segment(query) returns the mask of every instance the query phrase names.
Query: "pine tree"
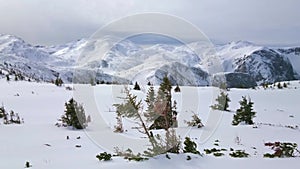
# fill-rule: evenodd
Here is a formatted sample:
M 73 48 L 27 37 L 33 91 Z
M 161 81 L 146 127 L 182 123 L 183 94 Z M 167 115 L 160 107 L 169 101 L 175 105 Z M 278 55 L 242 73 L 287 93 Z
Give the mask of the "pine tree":
M 283 88 L 287 88 L 287 84 L 284 82 L 283 84 Z
M 136 90 L 141 90 L 139 85 L 136 81 L 133 89 Z
M 240 102 L 241 107 L 238 109 L 237 109 L 236 113 L 233 118 L 232 125 L 237 125 L 242 122 L 246 122 L 244 123 L 250 125 L 254 124 L 253 120 L 252 120 L 255 116 L 256 112 L 253 111 L 253 107 L 252 109 L 254 103 L 250 101 L 252 100 L 249 97 L 249 101 L 243 96 L 241 101 Z
M 94 79 L 92 78 L 91 77 L 90 82 L 91 86 L 95 86 L 96 84 Z
M 230 100 L 231 101 L 227 94 L 226 93 L 222 91 L 219 96 L 218 96 L 216 100 L 217 102 L 217 104 L 211 106 L 212 109 L 224 111 L 230 111 L 228 110 L 229 104 Z
M 166 75 L 163 79 L 163 81 L 160 85 L 157 95 L 154 105 L 154 110 L 158 115 L 154 122 L 150 127 L 150 129 L 164 129 L 166 130 L 173 126 L 173 122 L 174 116 L 172 108 L 171 94 L 171 90 L 172 88 L 171 83 L 167 77 Z
M 280 82 L 277 84 L 277 88 L 279 89 L 282 89 L 283 88 Z
M 5 115 L 5 109 L 3 105 L 1 108 L 0 106 L 0 118 L 3 118 Z
M 145 118 L 146 117 L 147 122 L 153 122 L 158 116 L 158 115 L 154 110 L 155 96 L 156 98 L 154 88 L 153 86 L 150 86 L 148 90 L 147 95 L 145 101 L 147 105 L 147 109 L 145 113 L 144 114 Z
M 127 87 L 125 90 L 126 96 L 124 103 L 120 104 L 114 104 L 118 116 L 129 118 L 136 120 L 139 125 L 138 130 L 147 136 L 152 147 L 145 151 L 145 155 L 149 156 L 153 156 L 164 153 L 168 152 L 177 153 L 179 152 L 180 142 L 178 138 L 174 129 L 168 129 L 166 124 L 172 123 L 173 118 L 172 117 L 172 107 L 168 109 L 171 113 L 171 117 L 167 119 L 165 118 L 166 116 L 162 113 L 166 112 L 167 108 L 166 107 L 167 103 L 162 95 L 166 95 L 171 97 L 171 86 L 164 84 L 160 88 L 156 97 L 155 96 L 154 88 L 152 86 L 149 88 L 145 102 L 147 103 L 147 108 L 146 113 L 142 111 L 142 100 L 137 100 L 137 96 L 131 94 Z M 150 131 L 152 125 L 153 127 L 155 123 L 155 127 L 166 130 L 166 137 L 162 138 L 159 134 L 155 135 Z M 148 128 L 146 125 L 146 121 L 154 123 Z M 172 106 L 171 99 L 169 105 Z M 168 84 L 167 80 L 164 81 Z M 166 91 L 164 87 L 168 89 Z
M 7 113 L 3 105 L 1 108 L 0 106 L 0 118 L 3 118 L 3 124 L 11 124 L 13 123 L 17 124 L 21 124 L 22 122 L 20 117 L 18 113 L 16 113 L 12 110 L 9 112 L 11 113 Z
M 178 83 L 174 90 L 176 92 L 180 92 L 181 90 L 179 86 L 178 87 Z
M 61 118 L 62 123 L 67 126 L 71 126 L 76 129 L 83 129 L 87 127 L 87 121 L 84 110 L 82 105 L 78 104 L 73 98 L 71 98 L 68 103 L 65 103 L 65 107 L 66 107 L 65 113 Z
M 184 153 L 188 153 L 199 154 L 201 153 L 197 150 L 197 144 L 188 137 L 186 137 L 184 143 Z
M 125 99 L 125 103 L 119 104 L 114 104 L 114 105 L 116 108 L 117 116 L 124 116 L 124 117 L 133 119 L 139 121 L 139 125 L 142 127 L 143 131 L 140 131 L 145 134 L 146 134 L 149 140 L 152 145 L 152 147 L 155 147 L 156 145 L 153 135 L 151 135 L 147 127 L 146 126 L 144 119 L 143 119 L 140 111 L 141 109 L 141 100 L 139 101 L 137 101 L 137 96 L 134 95 L 129 92 L 128 88 L 125 88 L 126 97 Z
M 31 162 L 26 161 L 25 166 L 25 168 L 29 168 L 33 166 L 29 163 Z
M 6 76 L 6 80 L 9 81 L 10 81 L 10 78 L 8 74 Z
M 61 78 L 59 77 L 57 77 L 54 83 L 55 83 L 56 86 L 62 86 L 63 82 Z
M 184 121 L 188 126 L 192 127 L 196 127 L 197 125 L 197 128 L 200 128 L 204 126 L 201 120 L 198 115 L 194 114 L 192 116 L 192 120 L 190 121 Z

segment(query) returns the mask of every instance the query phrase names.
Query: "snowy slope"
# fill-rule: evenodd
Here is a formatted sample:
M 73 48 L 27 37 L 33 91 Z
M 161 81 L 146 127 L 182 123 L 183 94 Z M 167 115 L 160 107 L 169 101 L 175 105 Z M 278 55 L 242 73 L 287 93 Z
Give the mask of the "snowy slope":
M 65 128 L 59 128 L 54 125 L 63 113 L 64 109 L 64 103 L 70 99 L 74 91 L 68 91 L 52 84 L 21 82 L 6 82 L 3 78 L 0 82 L 0 101 L 7 110 L 14 110 L 24 119 L 25 123 L 20 125 L 4 125 L 0 118 L 0 168 L 24 168 L 25 162 L 29 161 L 34 169 L 44 169 L 85 168 L 94 169 L 103 168 L 108 169 L 127 168 L 134 169 L 147 168 L 185 169 L 204 168 L 212 169 L 219 168 L 241 168 L 245 169 L 266 168 L 281 169 L 287 166 L 291 169 L 297 169 L 299 165 L 299 158 L 267 159 L 262 157 L 264 153 L 273 152 L 268 148 L 263 143 L 278 141 L 300 143 L 299 128 L 293 129 L 285 127 L 286 125 L 295 126 L 300 126 L 300 119 L 298 98 L 300 97 L 300 81 L 291 82 L 287 89 L 269 89 L 265 90 L 261 88 L 256 90 L 248 89 L 231 89 L 228 93 L 231 100 L 229 108 L 232 112 L 222 112 L 222 117 L 217 126 L 209 126 L 207 121 L 211 113 L 209 106 L 214 103 L 213 96 L 216 90 L 212 87 L 181 87 L 182 93 L 172 94 L 178 103 L 179 119 L 179 130 L 187 131 L 180 137 L 190 136 L 198 145 L 198 149 L 202 154 L 206 148 L 224 148 L 228 150 L 223 157 L 215 157 L 211 155 L 205 155 L 201 156 L 191 155 L 192 160 L 186 161 L 187 154 L 174 155 L 170 154 L 171 159 L 167 159 L 164 155 L 156 157 L 144 162 L 130 162 L 118 157 L 113 157 L 113 161 L 105 162 L 100 162 L 96 159 L 95 155 L 106 150 L 111 154 L 110 148 L 97 142 L 90 134 L 99 131 L 94 129 L 99 129 L 97 121 L 96 112 L 90 112 L 88 106 L 92 99 L 97 100 L 99 112 L 106 122 L 101 132 L 113 134 L 113 127 L 115 123 L 115 114 L 111 105 L 116 102 L 122 94 L 118 92 L 123 86 L 100 85 L 96 86 L 84 85 L 95 93 L 95 98 L 89 98 L 82 102 L 87 114 L 92 114 L 92 121 L 86 131 L 78 131 Z M 254 119 L 257 128 L 242 125 L 234 127 L 230 125 L 234 112 L 239 106 L 238 102 L 242 96 L 250 96 L 254 104 L 254 109 L 257 113 Z M 189 120 L 191 111 L 198 112 L 203 121 L 205 127 L 201 129 L 192 129 L 186 126 L 182 121 Z M 136 130 L 131 128 L 135 123 L 130 120 L 126 120 L 125 125 L 126 132 L 122 134 L 116 134 L 119 139 L 124 137 L 144 140 Z M 234 159 L 229 156 L 230 148 L 245 150 L 251 157 L 244 159 Z M 108 134 L 99 136 L 112 147 L 118 140 L 112 140 Z M 202 142 L 200 138 L 204 131 L 213 131 L 207 141 Z M 146 92 L 133 92 L 141 98 Z M 121 148 L 127 149 L 126 145 L 131 143 L 121 143 Z M 215 140 L 219 140 L 219 146 L 214 146 Z M 81 145 L 81 148 L 76 148 L 75 145 Z M 196 93 L 198 99 L 193 97 Z M 69 136 L 69 141 L 65 138 Z M 81 139 L 76 139 L 79 135 Z M 272 97 L 277 99 L 268 99 Z

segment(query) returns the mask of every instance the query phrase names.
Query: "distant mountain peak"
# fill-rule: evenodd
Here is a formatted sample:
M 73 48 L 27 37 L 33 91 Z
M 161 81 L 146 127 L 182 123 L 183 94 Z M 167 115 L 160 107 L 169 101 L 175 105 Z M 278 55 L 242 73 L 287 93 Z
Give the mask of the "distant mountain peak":
M 246 41 L 237 41 L 215 47 L 210 43 L 197 42 L 189 44 L 156 44 L 145 46 L 141 46 L 127 39 L 121 40 L 113 37 L 107 36 L 102 39 L 82 39 L 64 44 L 60 45 L 44 46 L 32 46 L 20 38 L 12 35 L 0 34 L 0 69 L 21 72 L 26 76 L 34 78 L 39 80 L 50 81 L 59 76 L 66 82 L 72 82 L 74 72 L 74 68 L 80 70 L 83 79 L 89 83 L 91 77 L 92 79 L 111 82 L 117 79 L 121 83 L 131 81 L 139 81 L 144 84 L 150 81 L 155 84 L 159 84 L 162 76 L 166 74 L 171 78 L 172 82 L 182 85 L 211 85 L 210 79 L 215 76 L 207 71 L 214 66 L 218 66 L 222 68 L 218 73 L 224 71 L 229 80 L 234 80 L 238 79 L 246 83 L 250 80 L 252 85 L 254 81 L 259 84 L 265 82 L 273 82 L 281 80 L 292 80 L 296 78 L 300 78 L 300 48 L 283 48 L 273 49 L 262 46 Z M 211 59 L 210 56 L 217 56 L 218 65 L 214 65 L 216 60 Z M 79 64 L 79 60 L 83 58 L 84 64 Z M 95 77 L 88 74 L 95 72 Z M 238 84 L 238 82 L 233 82 L 232 84 Z M 233 76 L 238 76 L 238 78 L 233 78 Z M 86 61 L 83 57 L 87 57 Z M 195 48 L 198 53 L 195 53 Z

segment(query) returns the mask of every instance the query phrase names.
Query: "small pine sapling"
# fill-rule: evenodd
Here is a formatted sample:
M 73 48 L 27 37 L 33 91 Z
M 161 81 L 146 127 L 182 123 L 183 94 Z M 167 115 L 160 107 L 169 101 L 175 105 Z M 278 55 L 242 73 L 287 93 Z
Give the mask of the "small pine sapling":
M 188 126 L 193 127 L 201 128 L 204 127 L 204 126 L 201 120 L 198 115 L 194 114 L 192 116 L 192 120 L 190 121 L 185 121 L 187 120 L 184 121 Z
M 188 137 L 186 137 L 184 143 L 184 147 L 183 152 L 186 153 L 200 154 L 200 153 L 197 149 L 197 144 Z
M 228 111 L 229 103 L 231 101 L 229 97 L 228 98 L 228 94 L 223 91 L 222 91 L 218 97 L 216 99 L 217 103 L 216 104 L 211 106 L 211 108 L 215 110 Z
M 287 84 L 284 82 L 283 84 L 283 88 L 287 88 Z
M 141 89 L 138 83 L 136 81 L 133 89 L 136 90 L 141 90 Z
M 33 166 L 29 163 L 31 162 L 26 161 L 25 166 L 25 168 L 29 168 Z
M 280 89 L 282 89 L 283 88 L 280 82 L 277 83 L 277 88 Z
M 174 89 L 175 92 L 181 92 L 181 90 L 179 86 L 178 87 L 178 83 Z

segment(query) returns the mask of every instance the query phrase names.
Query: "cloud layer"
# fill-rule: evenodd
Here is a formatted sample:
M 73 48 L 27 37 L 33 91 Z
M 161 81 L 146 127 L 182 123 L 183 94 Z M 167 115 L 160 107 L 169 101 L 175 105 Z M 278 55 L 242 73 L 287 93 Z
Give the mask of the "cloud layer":
M 105 0 L 28 0 L 24 1 L 16 0 L 0 0 L 0 33 L 5 33 L 17 35 L 34 44 L 54 44 L 63 43 L 85 37 L 87 38 L 102 26 L 106 24 L 122 17 L 138 13 L 149 12 L 161 12 L 177 16 L 185 19 L 195 25 L 205 33 L 210 38 L 219 42 L 223 42 L 239 40 L 247 40 L 262 44 L 283 45 L 300 45 L 299 38 L 300 40 L 300 13 L 298 9 L 300 5 L 300 1 L 296 0 L 277 1 L 267 0 L 191 0 L 189 1 L 183 0 L 113 0 L 109 1 Z

